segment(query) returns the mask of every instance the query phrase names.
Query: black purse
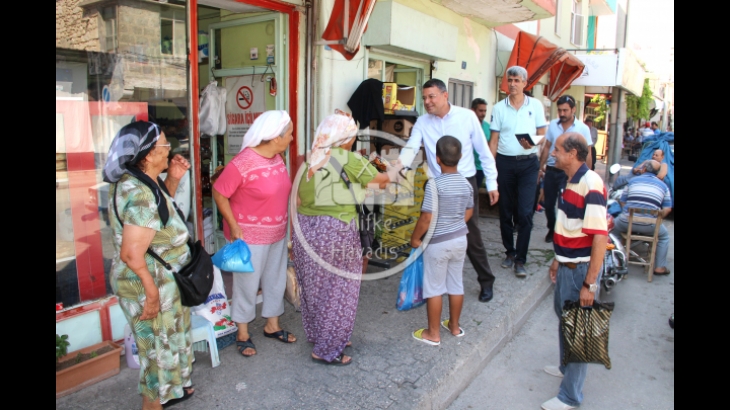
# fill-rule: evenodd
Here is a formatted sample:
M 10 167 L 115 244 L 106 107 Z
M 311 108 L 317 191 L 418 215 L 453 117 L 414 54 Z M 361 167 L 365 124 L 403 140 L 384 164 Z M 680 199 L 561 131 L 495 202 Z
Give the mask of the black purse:
M 347 187 L 353 198 L 354 203 L 359 220 L 359 233 L 361 245 L 363 249 L 363 254 L 366 254 L 370 249 L 371 251 L 375 240 L 374 236 L 375 236 L 374 228 L 375 224 L 373 220 L 374 216 L 372 212 L 368 212 L 367 208 L 363 204 L 359 204 L 352 186 L 352 182 L 339 161 L 332 156 L 330 159 L 331 164 L 339 174 L 341 178 Z
M 213 264 L 210 256 L 204 248 L 200 240 L 194 242 L 189 238 L 187 243 L 190 250 L 191 258 L 189 262 L 178 271 L 174 271 L 171 265 L 154 252 L 151 248 L 147 248 L 147 253 L 151 256 L 168 270 L 172 272 L 180 292 L 181 302 L 183 306 L 191 307 L 199 305 L 205 302 L 208 297 L 214 283 Z M 117 218 L 122 226 L 124 225 L 118 213 L 116 202 L 117 186 L 118 182 L 114 188 L 114 211 Z M 173 200 L 173 206 L 184 221 L 184 216 Z

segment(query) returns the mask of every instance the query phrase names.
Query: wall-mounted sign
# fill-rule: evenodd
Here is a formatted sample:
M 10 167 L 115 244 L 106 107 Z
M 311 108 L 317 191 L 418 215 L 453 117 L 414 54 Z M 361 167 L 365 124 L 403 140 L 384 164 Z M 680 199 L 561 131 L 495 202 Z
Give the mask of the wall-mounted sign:
M 618 55 L 614 53 L 609 54 L 587 54 L 575 55 L 579 60 L 585 64 L 583 72 L 577 79 L 572 82 L 572 85 L 583 86 L 615 86 L 618 61 Z
M 259 80 L 259 76 L 245 75 L 247 76 L 227 77 L 225 82 L 227 93 L 226 109 L 227 127 L 227 154 L 232 155 L 238 154 L 241 148 L 244 136 L 256 118 L 262 114 L 265 110 L 265 91 L 268 84 Z

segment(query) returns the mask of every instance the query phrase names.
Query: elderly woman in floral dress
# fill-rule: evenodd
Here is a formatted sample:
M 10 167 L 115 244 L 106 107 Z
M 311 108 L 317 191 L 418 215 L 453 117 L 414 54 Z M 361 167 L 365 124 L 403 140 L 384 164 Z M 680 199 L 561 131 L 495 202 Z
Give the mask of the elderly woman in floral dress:
M 168 161 L 171 145 L 158 125 L 143 120 L 124 126 L 113 140 L 103 172 L 105 181 L 112 184 L 109 203 L 115 215 L 110 218 L 116 254 L 112 264 L 110 279 L 111 285 L 134 336 L 140 360 L 140 377 L 138 389 L 143 398 L 142 410 L 157 410 L 189 398 L 193 393 L 191 378 L 193 356 L 189 308 L 182 306 L 178 287 L 173 274 L 146 253 L 149 247 L 177 271 L 188 263 L 190 257 L 187 227 L 173 205 L 173 198 L 180 180 L 191 166 L 180 154 Z M 167 168 L 167 178 L 163 181 L 159 176 Z

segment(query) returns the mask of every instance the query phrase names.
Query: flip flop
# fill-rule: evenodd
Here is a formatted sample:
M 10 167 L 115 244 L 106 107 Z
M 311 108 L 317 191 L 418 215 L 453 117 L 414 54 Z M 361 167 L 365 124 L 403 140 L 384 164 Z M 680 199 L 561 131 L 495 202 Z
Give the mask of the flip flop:
M 251 355 L 246 355 L 242 352 L 248 348 L 254 349 L 252 350 L 256 351 L 256 348 L 252 341 L 252 340 L 249 334 L 249 340 L 245 341 L 241 341 L 237 340 L 236 341 L 237 348 L 241 356 L 248 358 L 256 355 L 258 353 L 255 353 Z
M 322 359 L 318 359 L 312 356 L 311 357 L 314 362 L 327 365 L 340 366 L 346 366 L 352 363 L 353 359 L 351 357 L 349 362 L 343 362 L 344 354 L 345 353 L 343 353 L 338 356 L 334 358 L 331 362 L 327 362 L 326 360 Z
M 443 321 L 442 320 L 441 325 L 442 327 L 449 331 L 449 333 L 453 335 L 455 337 L 463 337 L 465 334 L 463 328 L 459 327 L 460 333 L 456 335 L 454 335 L 449 327 L 449 323 L 450 319 L 447 319 Z
M 422 337 L 423 332 L 427 329 L 424 328 L 423 329 L 419 329 L 416 331 L 412 333 L 413 338 L 417 340 L 432 346 L 439 346 L 441 341 L 437 342 L 436 342 L 426 339 Z
M 175 405 L 188 399 L 193 395 L 195 391 L 193 389 L 193 392 L 189 394 L 188 389 L 189 389 L 193 388 L 192 384 L 191 386 L 185 387 L 183 389 L 184 393 L 183 397 L 179 398 L 172 399 L 163 404 L 162 405 L 163 408 L 167 408 Z
M 285 330 L 279 330 L 279 331 L 272 333 L 268 333 L 265 331 L 263 332 L 265 337 L 270 338 L 274 338 L 284 343 L 294 343 L 297 341 L 295 340 L 290 342 L 289 340 L 289 336 L 291 333 Z

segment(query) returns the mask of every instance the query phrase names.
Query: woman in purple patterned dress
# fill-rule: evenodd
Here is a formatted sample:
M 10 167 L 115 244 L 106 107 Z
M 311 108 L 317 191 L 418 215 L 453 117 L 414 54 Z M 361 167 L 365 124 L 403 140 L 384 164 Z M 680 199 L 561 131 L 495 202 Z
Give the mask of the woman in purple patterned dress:
M 349 365 L 353 359 L 343 353 L 352 335 L 358 302 L 362 269 L 362 250 L 358 228 L 358 216 L 354 201 L 362 202 L 365 196 L 363 186 L 373 183 L 383 188 L 390 180 L 387 173 L 382 174 L 361 155 L 350 151 L 355 141 L 358 127 L 350 115 L 338 110 L 336 114 L 328 116 L 318 127 L 306 173 L 301 178 L 296 197 L 297 211 L 294 224 L 293 247 L 294 262 L 301 293 L 302 320 L 308 342 L 313 343 L 312 360 L 324 364 Z M 341 176 L 344 172 L 352 184 L 350 189 Z

